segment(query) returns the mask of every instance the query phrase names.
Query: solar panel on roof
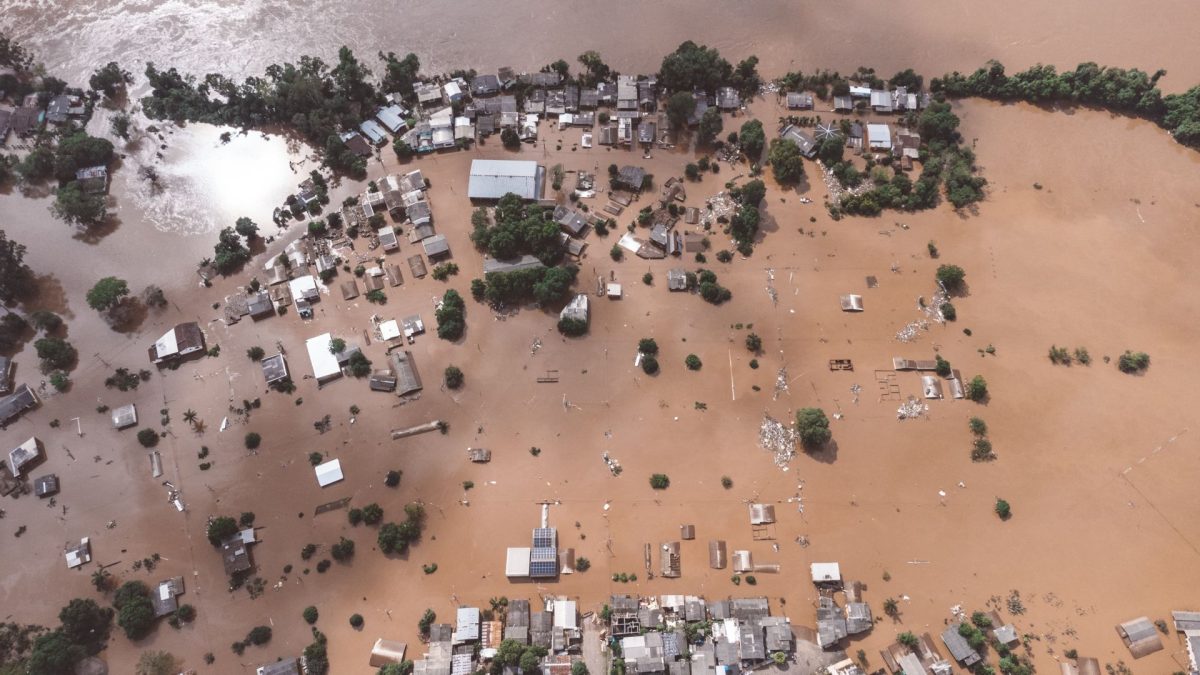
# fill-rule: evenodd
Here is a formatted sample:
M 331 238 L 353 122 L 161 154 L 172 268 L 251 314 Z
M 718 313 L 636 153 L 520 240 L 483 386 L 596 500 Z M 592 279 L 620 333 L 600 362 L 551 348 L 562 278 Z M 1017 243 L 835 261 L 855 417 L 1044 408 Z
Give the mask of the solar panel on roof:
M 557 553 L 556 549 L 547 547 L 539 547 L 531 550 L 530 558 L 531 562 L 557 562 Z
M 556 575 L 557 571 L 557 562 L 539 562 L 530 564 L 530 577 L 552 577 Z
M 556 534 L 554 528 L 538 528 L 533 531 L 533 548 L 553 548 L 555 545 Z

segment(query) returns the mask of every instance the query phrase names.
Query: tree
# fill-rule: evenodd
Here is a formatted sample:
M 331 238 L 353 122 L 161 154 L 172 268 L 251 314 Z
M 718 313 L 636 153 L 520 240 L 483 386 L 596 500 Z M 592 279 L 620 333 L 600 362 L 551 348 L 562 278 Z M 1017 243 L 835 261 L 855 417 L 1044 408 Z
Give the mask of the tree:
M 108 640 L 114 612 L 111 608 L 101 608 L 94 600 L 75 598 L 60 610 L 59 617 L 62 632 L 73 644 L 81 646 L 90 654 L 98 653 Z
M 673 128 L 680 129 L 686 129 L 690 118 L 696 107 L 696 101 L 690 91 L 678 91 L 669 97 L 666 103 L 666 114 Z
M 689 354 L 685 359 L 685 364 L 688 369 L 693 371 L 698 370 L 703 366 L 701 360 L 696 354 Z
M 977 375 L 967 383 L 966 390 L 966 395 L 969 400 L 978 402 L 987 398 L 988 394 L 988 390 L 986 381 L 981 375 Z
M 398 486 L 401 479 L 401 472 L 396 470 L 391 470 L 386 474 L 385 483 L 388 487 L 394 487 Z
M 86 301 L 91 308 L 101 312 L 110 310 L 119 304 L 129 293 L 128 285 L 125 280 L 110 276 L 101 279 L 86 293 Z
M 453 341 L 459 339 L 465 330 L 465 304 L 457 291 L 450 289 L 444 295 L 440 306 L 434 314 L 438 324 L 438 335 L 441 339 Z
M 571 671 L 571 675 L 589 675 L 589 671 L 586 665 L 583 661 L 576 661 L 572 664 Z M 578 567 L 578 560 L 577 562 L 577 569 Z
M 843 161 L 844 146 L 845 146 L 844 140 L 839 136 L 835 136 L 824 139 L 818 144 L 817 155 L 826 165 L 831 167 Z
M 258 235 L 259 228 L 254 221 L 247 217 L 242 217 L 237 219 L 235 226 L 235 231 L 244 237 L 249 241 L 254 239 Z
M 1146 370 L 1150 364 L 1150 357 L 1147 353 L 1141 352 L 1133 352 L 1127 349 L 1118 359 L 1118 367 L 1121 372 L 1126 373 L 1138 373 Z
M 129 84 L 133 83 L 133 77 L 131 73 L 121 68 L 117 62 L 109 62 L 104 66 L 94 71 L 89 80 L 89 85 L 92 90 L 100 92 L 109 98 L 113 98 Z
M 401 59 L 390 51 L 386 56 L 381 51 L 378 56 L 385 65 L 382 86 L 384 91 L 399 93 L 406 97 L 412 95 L 414 90 L 413 85 L 419 76 L 420 64 L 418 56 L 411 52 Z
M 798 146 L 789 139 L 775 139 L 771 141 L 768 157 L 776 181 L 782 184 L 791 184 L 796 183 L 803 179 L 805 175 L 802 157 Z
M 987 423 L 981 418 L 977 417 L 971 417 L 969 421 L 969 428 L 974 435 L 982 437 L 987 435 L 988 431 Z
M 961 290 L 965 277 L 965 272 L 960 266 L 943 264 L 938 267 L 935 276 L 938 282 L 942 284 L 948 292 L 954 293 Z
M 884 600 L 883 606 L 885 614 L 895 620 L 899 614 L 899 607 L 897 601 L 893 598 L 890 597 Z
M 997 498 L 994 509 L 996 514 L 1003 520 L 1008 520 L 1011 516 L 1011 506 L 1005 499 Z
M 330 353 L 337 354 L 344 352 L 346 348 L 346 343 L 344 339 L 338 338 L 331 338 L 329 345 L 329 349 Z
M 0 230 L 0 302 L 10 303 L 21 297 L 29 294 L 34 288 L 34 277 L 31 269 L 23 261 L 27 248 L 23 245 L 8 239 L 4 230 Z
M 610 67 L 604 63 L 599 53 L 593 50 L 589 50 L 579 55 L 577 61 L 587 69 L 587 84 L 594 84 L 599 81 L 607 79 L 611 72 Z
M 61 181 L 73 181 L 79 169 L 97 166 L 107 166 L 112 162 L 114 149 L 112 143 L 105 139 L 93 137 L 82 131 L 79 131 L 66 136 L 60 140 L 55 152 L 54 165 L 55 176 Z
M 446 386 L 451 389 L 457 389 L 462 386 L 464 379 L 463 371 L 456 366 L 451 365 L 446 367 L 444 374 L 444 378 Z
M 652 489 L 659 490 L 667 489 L 670 483 L 669 477 L 665 474 L 656 473 L 651 475 L 649 481 Z
M 245 435 L 244 442 L 246 448 L 250 450 L 256 450 L 260 445 L 262 440 L 261 435 L 256 432 L 250 432 Z
M 830 441 L 832 436 L 829 426 L 829 421 L 822 409 L 809 407 L 798 410 L 796 414 L 796 430 L 802 445 L 807 449 L 814 449 L 823 446 Z
M 351 374 L 355 377 L 364 377 L 369 375 L 371 371 L 371 361 L 360 351 L 356 351 L 349 357 L 348 364 Z
M 159 441 L 159 436 L 157 432 L 152 429 L 143 429 L 138 432 L 137 437 L 139 443 L 148 448 L 155 447 Z
M 43 337 L 33 343 L 38 356 L 42 361 L 43 370 L 63 370 L 71 366 L 76 361 L 77 351 L 68 341 L 55 337 Z
M 105 198 L 101 195 L 91 194 L 84 191 L 77 182 L 72 181 L 58 188 L 55 194 L 56 198 L 51 207 L 52 214 L 70 224 L 78 226 L 88 226 L 95 225 L 103 221 L 107 216 L 107 208 Z
M 340 561 L 344 561 L 349 559 L 354 556 L 355 545 L 354 541 L 341 536 L 338 543 L 334 544 L 331 548 L 331 554 L 334 559 Z
M 747 335 L 745 342 L 746 348 L 753 353 L 758 353 L 762 347 L 762 340 L 756 333 L 751 333 Z
M 314 606 L 308 606 L 303 611 L 302 615 L 304 620 L 309 624 L 315 624 L 319 616 L 318 608 Z
M 919 639 L 911 632 L 906 631 L 901 633 L 897 636 L 897 642 L 910 649 L 916 649 L 919 644 Z
M 259 361 L 264 358 L 265 352 L 263 348 L 259 346 L 253 346 L 247 350 L 247 357 L 253 361 Z
M 643 355 L 641 365 L 643 372 L 649 375 L 653 375 L 659 371 L 659 364 L 655 356 L 649 355 Z
M 114 600 L 114 605 L 117 609 L 117 622 L 122 628 L 129 639 L 135 641 L 146 637 L 154 627 L 156 618 L 148 587 L 140 581 L 129 581 L 117 590 Z
M 165 651 L 154 650 L 141 653 L 134 675 L 174 675 L 179 672 L 178 662 L 175 656 Z
M 110 119 L 110 130 L 115 136 L 124 140 L 129 140 L 129 133 L 132 123 L 132 118 L 126 113 L 122 112 L 113 115 Z
M 86 649 L 74 643 L 59 629 L 39 636 L 34 641 L 30 657 L 26 665 L 29 675 L 60 675 L 74 672 L 74 665 L 87 656 Z
M 20 340 L 28 325 L 24 319 L 19 315 L 15 313 L 9 313 L 0 317 L 0 350 L 9 350 L 14 348 Z
M 506 127 L 502 129 L 500 136 L 502 144 L 506 149 L 513 150 L 519 149 L 521 142 L 520 138 L 516 130 L 510 127 Z
M 206 533 L 208 539 L 213 546 L 219 546 L 226 540 L 238 533 L 239 528 L 236 522 L 232 517 L 224 516 L 220 516 L 211 520 L 208 525 Z
M 265 644 L 271 640 L 273 633 L 271 626 L 261 625 L 254 627 L 249 631 L 245 640 L 246 643 L 258 646 Z
M 751 120 L 744 123 L 741 127 L 739 135 L 740 141 L 740 146 L 743 152 L 752 162 L 757 160 L 761 156 L 765 143 L 765 135 L 762 123 L 757 120 Z
M 716 49 L 697 44 L 689 40 L 683 43 L 673 52 L 664 57 L 659 72 L 659 84 L 669 91 L 678 92 L 700 89 L 710 93 L 715 93 L 716 89 L 728 83 L 733 73 L 733 69 L 729 62 L 722 58 Z
M 349 620 L 350 625 L 354 628 L 361 628 L 364 623 L 364 619 L 361 614 L 352 614 Z
M 399 525 L 395 523 L 387 523 L 380 527 L 377 539 L 378 546 L 383 553 L 402 552 L 407 549 L 408 541 L 403 535 Z
M 917 129 L 924 143 L 928 143 L 932 141 L 955 142 L 958 135 L 957 128 L 959 124 L 959 119 L 952 111 L 949 103 L 934 101 L 926 109 L 922 111 L 918 119 Z
M 697 136 L 699 144 L 711 144 L 720 134 L 723 130 L 723 119 L 720 111 L 717 107 L 707 108 L 700 119 Z
M 644 354 L 651 355 L 657 354 L 659 349 L 656 341 L 652 338 L 643 338 L 639 340 L 638 347 L 638 351 Z
M 222 274 L 228 274 L 234 271 L 250 259 L 250 253 L 243 243 L 241 237 L 234 228 L 226 227 L 219 234 L 218 242 L 214 247 L 214 253 L 213 266 Z
M 765 183 L 761 180 L 756 179 L 748 182 L 740 188 L 739 196 L 739 200 L 742 206 L 757 209 L 765 197 L 766 190 Z
M 951 373 L 951 366 L 949 362 L 943 358 L 940 354 L 935 354 L 935 372 L 942 377 L 949 377 Z
M 532 650 L 526 650 L 521 656 L 519 660 L 519 666 L 522 672 L 528 675 L 541 672 L 540 665 L 540 657 Z

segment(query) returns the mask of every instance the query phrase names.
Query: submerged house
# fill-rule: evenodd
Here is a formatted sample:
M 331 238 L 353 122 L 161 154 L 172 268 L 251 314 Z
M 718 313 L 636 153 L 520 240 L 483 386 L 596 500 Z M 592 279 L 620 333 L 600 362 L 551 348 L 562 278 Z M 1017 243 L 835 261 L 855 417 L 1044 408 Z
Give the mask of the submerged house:
M 150 360 L 155 364 L 159 364 L 183 358 L 191 354 L 203 351 L 205 346 L 204 337 L 198 323 L 194 322 L 188 322 L 177 325 L 156 341 L 148 351 Z

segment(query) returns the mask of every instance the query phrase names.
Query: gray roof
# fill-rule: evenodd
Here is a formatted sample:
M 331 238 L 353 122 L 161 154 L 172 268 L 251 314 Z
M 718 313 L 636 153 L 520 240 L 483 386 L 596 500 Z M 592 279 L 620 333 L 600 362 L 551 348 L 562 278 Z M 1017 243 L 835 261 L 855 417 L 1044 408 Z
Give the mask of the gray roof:
M 449 253 L 449 246 L 445 235 L 435 235 L 422 240 L 423 247 L 426 255 L 430 257 L 444 255 Z
M 26 410 L 37 405 L 38 399 L 30 387 L 26 384 L 20 384 L 13 393 L 0 399 L 0 426 L 6 424 Z
M 797 145 L 802 155 L 808 158 L 812 158 L 816 153 L 816 140 L 812 135 L 805 131 L 794 125 L 787 125 L 781 132 L 780 136 L 784 139 L 790 140 Z
M 287 368 L 285 359 L 282 353 L 262 359 L 261 364 L 265 380 L 269 384 L 283 379 L 288 376 Z
M 490 257 L 485 259 L 484 264 L 484 274 L 505 273 L 522 270 L 542 268 L 546 266 L 536 257 L 532 255 L 526 254 L 518 258 L 507 260 L 498 260 Z
M 637 190 L 642 188 L 646 174 L 644 169 L 640 167 L 629 165 L 625 165 L 620 168 L 618 174 L 618 180 L 622 183 L 631 188 Z
M 769 603 L 767 597 L 755 597 L 753 598 L 736 598 L 731 601 L 731 615 L 736 618 L 743 620 L 748 620 L 759 619 L 769 616 Z
M 302 671 L 298 660 L 294 658 L 275 662 L 261 666 L 257 670 L 257 675 L 301 675 Z
M 392 352 L 390 356 L 397 378 L 397 394 L 402 396 L 422 389 L 423 386 L 412 355 L 410 351 L 397 350 Z
M 535 200 L 540 198 L 545 171 L 534 161 L 500 160 L 483 160 L 477 159 L 472 161 L 468 190 L 468 198 L 473 199 L 499 199 L 510 192 L 526 200 Z
M 966 639 L 959 632 L 960 623 L 952 623 L 941 633 L 941 639 L 956 660 L 969 667 L 980 661 L 981 657 L 968 643 Z

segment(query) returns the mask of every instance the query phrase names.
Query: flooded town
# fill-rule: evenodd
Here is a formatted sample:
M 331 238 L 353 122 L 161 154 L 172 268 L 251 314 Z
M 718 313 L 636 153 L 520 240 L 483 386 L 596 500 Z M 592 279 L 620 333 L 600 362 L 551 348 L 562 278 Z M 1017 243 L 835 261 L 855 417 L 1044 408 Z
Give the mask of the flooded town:
M 301 6 L 56 1 L 12 4 L 0 29 L 0 674 L 527 675 L 1200 674 L 1200 461 L 1193 391 L 1200 292 L 1189 271 L 1200 214 L 1200 74 L 1190 36 L 1200 10 L 1182 2 L 1148 14 L 1107 1 L 1103 21 L 1078 4 L 945 8 L 922 0 L 868 33 L 881 8 L 861 1 L 833 9 L 783 2 L 588 6 L 410 2 L 391 7 L 319 2 Z

